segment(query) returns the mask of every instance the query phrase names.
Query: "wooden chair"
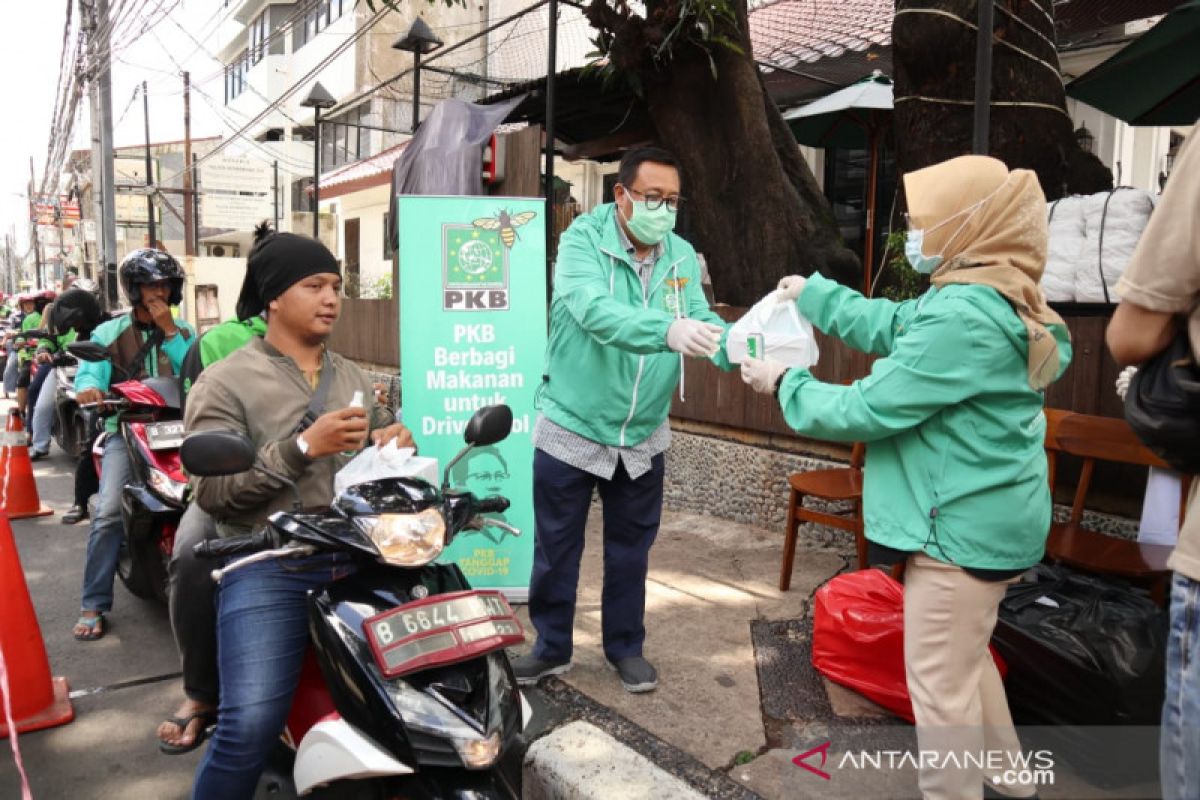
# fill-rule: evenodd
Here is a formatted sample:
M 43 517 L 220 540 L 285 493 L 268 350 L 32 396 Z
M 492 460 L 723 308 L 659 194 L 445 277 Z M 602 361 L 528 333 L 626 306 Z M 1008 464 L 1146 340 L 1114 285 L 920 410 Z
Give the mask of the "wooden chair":
M 865 452 L 864 444 L 855 443 L 852 449 L 849 467 L 791 473 L 788 479 L 790 487 L 789 502 L 779 586 L 781 591 L 787 591 L 790 587 L 799 526 L 806 521 L 851 531 L 855 537 L 859 570 L 867 567 L 867 545 L 863 530 L 862 505 L 862 468 Z M 849 501 L 852 507 L 848 514 L 833 514 L 802 506 L 806 496 L 826 501 Z
M 1169 468 L 1167 464 L 1141 444 L 1127 423 L 1121 419 L 1057 411 L 1051 424 L 1051 410 L 1047 410 L 1047 450 L 1050 457 L 1050 476 L 1052 489 L 1056 476 L 1055 452 L 1081 457 L 1082 467 L 1069 518 L 1066 523 L 1053 523 L 1046 546 L 1048 559 L 1092 573 L 1118 576 L 1149 587 L 1156 601 L 1165 605 L 1170 576 L 1167 561 L 1173 549 L 1171 546 L 1141 543 L 1112 536 L 1086 528 L 1082 523 L 1084 508 L 1097 461 Z M 1184 476 L 1179 519 L 1183 519 L 1191 476 Z

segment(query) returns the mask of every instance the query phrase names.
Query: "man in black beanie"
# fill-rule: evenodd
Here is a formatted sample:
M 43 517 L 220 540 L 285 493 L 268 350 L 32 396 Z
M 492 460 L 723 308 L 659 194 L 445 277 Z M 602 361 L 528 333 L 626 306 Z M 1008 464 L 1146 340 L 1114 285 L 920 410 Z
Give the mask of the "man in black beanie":
M 371 438 L 378 445 L 397 439 L 401 445 L 412 445 L 411 433 L 374 401 L 370 378 L 353 363 L 327 351 L 325 345 L 341 310 L 341 279 L 335 259 L 319 242 L 286 233 L 266 237 L 257 247 L 239 305 L 240 313 L 266 312 L 267 332 L 204 371 L 191 390 L 185 415 L 186 431 L 235 430 L 250 437 L 266 470 L 194 479 L 194 500 L 215 519 L 219 536 L 237 536 L 261 526 L 272 512 L 290 509 L 294 495 L 270 473 L 282 474 L 295 483 L 303 507 L 323 507 L 332 503 L 334 474 Z M 286 564 L 271 560 L 227 575 L 220 585 L 218 609 L 219 712 L 215 731 L 197 774 L 193 798 L 250 798 L 275 740 L 283 729 L 308 642 L 306 592 L 354 572 L 344 554 L 323 554 L 287 560 Z M 357 392 L 367 408 L 350 404 Z

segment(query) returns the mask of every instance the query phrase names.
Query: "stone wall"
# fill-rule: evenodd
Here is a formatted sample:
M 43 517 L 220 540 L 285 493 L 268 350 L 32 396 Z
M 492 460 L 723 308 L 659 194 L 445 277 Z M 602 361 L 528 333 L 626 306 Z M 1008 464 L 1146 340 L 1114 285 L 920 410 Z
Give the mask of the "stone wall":
M 846 463 L 674 430 L 668 455 L 664 504 L 666 508 L 718 517 L 779 532 L 781 543 L 785 526 L 789 491 L 786 477 L 793 472 L 842 467 Z M 1084 514 L 1084 524 L 1092 529 L 1127 538 L 1136 538 L 1138 521 L 1089 511 Z M 828 542 L 831 536 L 849 536 L 842 532 L 807 525 L 801 536 L 818 537 L 821 542 Z M 1055 521 L 1065 521 L 1070 511 L 1068 506 L 1055 505 Z

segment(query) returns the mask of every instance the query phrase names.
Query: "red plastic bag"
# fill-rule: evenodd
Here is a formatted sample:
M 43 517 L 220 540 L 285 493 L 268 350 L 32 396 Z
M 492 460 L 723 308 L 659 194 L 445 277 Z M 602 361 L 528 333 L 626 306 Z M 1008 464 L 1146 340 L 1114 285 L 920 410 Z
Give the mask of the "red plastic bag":
M 903 651 L 903 585 L 881 570 L 869 569 L 836 576 L 817 591 L 815 598 L 812 651 L 812 663 L 817 670 L 834 682 L 854 690 L 910 722 L 914 721 L 906 680 Z M 993 648 L 992 654 L 1003 678 L 1007 669 Z

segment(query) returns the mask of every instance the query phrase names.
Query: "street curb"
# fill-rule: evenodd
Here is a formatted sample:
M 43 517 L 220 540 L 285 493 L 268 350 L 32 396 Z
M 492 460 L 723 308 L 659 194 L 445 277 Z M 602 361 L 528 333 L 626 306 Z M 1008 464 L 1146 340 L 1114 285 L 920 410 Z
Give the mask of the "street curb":
M 554 730 L 531 745 L 524 761 L 523 800 L 581 800 L 621 798 L 625 800 L 705 800 L 704 795 L 590 723 L 577 720 Z

